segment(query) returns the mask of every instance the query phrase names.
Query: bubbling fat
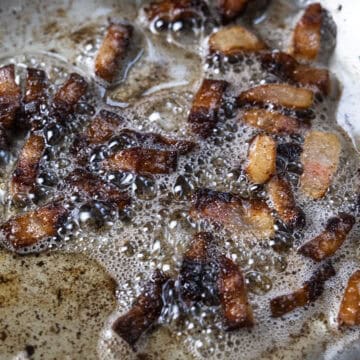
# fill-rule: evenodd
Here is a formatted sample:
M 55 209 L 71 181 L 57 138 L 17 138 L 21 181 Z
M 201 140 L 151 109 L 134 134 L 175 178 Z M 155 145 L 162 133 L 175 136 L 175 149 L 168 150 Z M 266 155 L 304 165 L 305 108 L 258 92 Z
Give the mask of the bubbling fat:
M 278 359 L 285 349 L 292 351 L 290 358 L 301 359 L 304 353 L 319 355 L 317 344 L 341 341 L 353 337 L 351 332 L 341 332 L 337 329 L 336 318 L 341 295 L 348 277 L 360 262 L 360 254 L 354 243 L 360 229 L 357 225 L 335 257 L 334 262 L 338 275 L 328 281 L 324 294 L 313 306 L 295 311 L 278 320 L 270 318 L 269 299 L 296 289 L 310 277 L 315 268 L 313 263 L 297 254 L 296 249 L 321 231 L 326 221 L 336 213 L 353 211 L 360 182 L 355 174 L 360 165 L 356 151 L 347 135 L 337 127 L 335 117 L 336 103 L 333 98 L 317 98 L 310 114 L 313 129 L 337 133 L 342 143 L 340 167 L 326 196 L 315 202 L 308 199 L 297 189 L 294 194 L 297 204 L 306 212 L 307 224 L 303 230 L 290 233 L 277 223 L 275 238 L 262 240 L 240 234 L 233 234 L 200 220 L 196 223 L 189 217 L 190 197 L 194 189 L 204 187 L 238 194 L 245 198 L 257 198 L 268 200 L 264 187 L 251 184 L 244 173 L 249 143 L 259 131 L 242 123 L 234 110 L 235 96 L 246 89 L 268 82 L 281 82 L 278 78 L 262 71 L 257 56 L 250 55 L 230 61 L 226 58 L 207 58 L 203 64 L 203 77 L 226 80 L 231 84 L 225 96 L 225 105 L 213 135 L 207 141 L 193 137 L 186 124 L 192 98 L 200 82 L 200 77 L 191 79 L 188 84 L 150 94 L 124 109 L 104 105 L 97 100 L 98 88 L 94 83 L 89 97 L 83 101 L 81 112 L 74 117 L 63 138 L 55 128 L 46 143 L 54 142 L 47 150 L 38 181 L 43 195 L 42 200 L 55 198 L 60 195 L 70 198 L 72 218 L 59 230 L 59 239 L 49 239 L 49 247 L 70 252 L 82 252 L 99 261 L 118 283 L 118 309 L 107 322 L 99 338 L 98 356 L 102 359 L 136 359 L 137 355 L 110 330 L 112 321 L 129 307 L 154 269 L 159 268 L 171 276 L 176 276 L 180 268 L 183 254 L 193 234 L 198 231 L 213 231 L 220 249 L 241 266 L 245 274 L 256 323 L 253 329 L 226 333 L 222 329 L 218 308 L 193 306 L 186 314 L 181 313 L 177 303 L 173 301 L 166 305 L 158 322 L 161 327 L 143 337 L 138 344 L 138 354 L 148 354 L 150 359 L 238 359 L 241 352 L 242 359 Z M 178 169 L 175 173 L 164 176 L 141 176 L 133 174 L 105 174 L 98 165 L 99 160 L 125 146 L 117 136 L 91 158 L 90 167 L 102 177 L 130 193 L 133 199 L 130 209 L 120 215 L 100 207 L 90 208 L 81 197 L 74 199 L 64 191 L 56 190 L 54 184 L 61 184 L 74 167 L 69 147 L 99 107 L 117 112 L 126 119 L 123 127 L 143 131 L 151 131 L 170 136 L 195 140 L 200 146 L 188 155 L 179 157 Z M 21 78 L 25 66 L 40 67 L 48 72 L 50 83 L 56 84 L 48 90 L 52 93 L 72 69 L 48 55 L 34 55 L 1 60 L 4 64 L 10 61 L 17 64 L 17 73 Z M 19 210 L 10 210 L 6 185 L 18 151 L 12 154 L 1 184 L 4 197 L 1 210 L 6 219 Z M 302 164 L 279 159 L 277 171 L 287 171 L 293 184 L 298 185 Z M 277 137 L 279 143 L 303 144 L 303 134 Z M 148 35 L 147 42 L 163 41 L 159 35 Z M 42 250 L 43 243 L 25 251 L 37 252 Z M 23 210 L 32 209 L 36 204 L 29 204 Z M 16 140 L 21 149 L 21 140 Z

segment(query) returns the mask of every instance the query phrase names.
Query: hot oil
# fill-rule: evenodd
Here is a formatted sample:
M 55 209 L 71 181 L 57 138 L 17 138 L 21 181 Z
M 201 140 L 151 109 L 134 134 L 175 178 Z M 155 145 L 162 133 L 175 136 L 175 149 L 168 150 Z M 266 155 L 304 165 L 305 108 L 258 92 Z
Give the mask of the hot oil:
M 62 196 L 69 201 L 73 217 L 60 231 L 60 241 L 50 241 L 50 247 L 68 252 L 82 252 L 99 261 L 115 279 L 118 284 L 117 296 L 118 308 L 103 330 L 99 339 L 99 357 L 106 359 L 131 359 L 137 356 L 110 331 L 111 322 L 117 315 L 127 310 L 154 269 L 159 268 L 174 278 L 178 274 L 184 252 L 193 234 L 201 229 L 214 232 L 219 248 L 240 265 L 245 274 L 256 321 L 254 329 L 227 333 L 222 330 L 219 310 L 215 307 L 194 307 L 184 314 L 174 299 L 165 309 L 154 332 L 143 337 L 138 346 L 138 353 L 147 354 L 150 359 L 187 359 L 191 358 L 238 359 L 240 353 L 243 359 L 276 358 L 284 348 L 292 349 L 291 359 L 303 358 L 304 354 L 317 356 L 323 351 L 315 346 L 319 343 L 333 343 L 356 336 L 351 331 L 344 333 L 336 329 L 336 316 L 344 286 L 351 272 L 359 265 L 360 257 L 355 244 L 359 230 L 358 225 L 333 259 L 338 275 L 327 282 L 326 290 L 314 306 L 294 311 L 283 319 L 270 319 L 269 299 L 297 288 L 309 278 L 316 267 L 312 262 L 296 254 L 296 247 L 321 232 L 328 218 L 342 211 L 352 212 L 360 183 L 356 175 L 359 168 L 358 155 L 349 138 L 335 125 L 336 94 L 327 99 L 317 99 L 312 112 L 312 129 L 335 132 L 342 141 L 340 168 L 326 197 L 313 203 L 296 190 L 296 201 L 306 214 L 307 224 L 301 232 L 290 233 L 278 227 L 276 238 L 261 240 L 249 235 L 231 233 L 201 221 L 195 223 L 188 214 L 194 189 L 204 187 L 238 194 L 245 198 L 267 199 L 264 189 L 249 182 L 243 171 L 250 141 L 259 132 L 244 125 L 234 109 L 235 96 L 250 87 L 269 82 L 281 82 L 278 78 L 262 72 L 257 56 L 247 56 L 236 60 L 215 58 L 210 59 L 204 56 L 208 27 L 199 27 L 182 39 L 178 30 L 181 24 L 167 32 L 140 30 L 141 16 L 136 23 L 144 48 L 134 52 L 135 61 L 119 85 L 105 94 L 102 86 L 89 79 L 92 84 L 89 97 L 83 101 L 83 108 L 64 132 L 65 136 L 54 140 L 44 161 L 40 181 L 44 189 L 42 202 Z M 98 169 L 97 163 L 104 155 L 124 145 L 115 138 L 92 159 L 91 169 L 105 179 L 130 193 L 133 200 L 129 210 L 118 215 L 99 206 L 89 208 L 82 197 L 74 199 L 67 193 L 55 189 L 75 167 L 69 149 L 76 134 L 80 132 L 98 108 L 105 108 L 118 113 L 126 119 L 124 127 L 142 131 L 150 131 L 179 138 L 192 139 L 198 143 L 197 149 L 187 156 L 179 157 L 178 172 L 165 176 L 142 176 L 131 174 L 107 174 Z M 226 94 L 226 103 L 214 134 L 206 141 L 195 138 L 188 129 L 186 121 L 193 96 L 204 76 L 217 79 L 225 79 L 231 84 Z M 23 67 L 30 66 L 45 69 L 55 86 L 50 89 L 51 94 L 72 69 L 53 56 L 37 54 L 4 59 L 1 63 L 16 62 L 18 75 L 23 77 Z M 151 67 L 160 59 L 168 67 L 166 75 L 146 84 L 150 89 L 138 91 L 136 81 L 128 83 L 126 79 L 135 79 L 138 70 L 142 79 L 155 70 Z M 30 204 L 21 210 L 10 207 L 6 187 L 12 167 L 22 143 L 20 138 L 18 148 L 12 156 L 2 185 L 4 196 L 2 210 L 5 218 L 19 211 L 35 208 L 37 204 Z M 92 64 L 87 62 L 96 53 L 101 37 L 100 31 L 93 36 L 91 45 L 86 45 L 77 59 L 88 71 Z M 264 39 L 275 46 L 286 42 L 286 33 L 263 33 Z M 290 173 L 292 182 L 298 185 L 301 163 L 285 164 Z M 127 87 L 137 89 L 129 102 L 116 96 Z M 278 142 L 304 143 L 302 135 L 294 137 L 287 136 L 277 138 Z M 256 27 L 260 29 L 263 22 L 270 23 L 274 9 L 270 8 L 269 13 L 258 19 Z M 290 9 L 289 22 L 297 15 L 295 7 Z M 104 98 L 107 105 L 99 101 L 99 94 Z M 176 68 L 179 75 L 169 77 Z M 123 109 L 109 105 L 122 105 Z M 42 250 L 35 247 L 29 251 Z

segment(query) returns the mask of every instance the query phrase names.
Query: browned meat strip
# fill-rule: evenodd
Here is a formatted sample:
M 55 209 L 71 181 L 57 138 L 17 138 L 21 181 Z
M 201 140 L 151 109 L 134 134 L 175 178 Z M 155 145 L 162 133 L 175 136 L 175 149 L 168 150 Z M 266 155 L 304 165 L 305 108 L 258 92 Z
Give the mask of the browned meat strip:
M 247 174 L 252 182 L 258 184 L 262 184 L 268 181 L 273 174 L 275 174 L 276 168 L 276 142 L 270 136 L 264 135 L 257 135 L 252 141 L 249 148 L 248 157 L 248 163 L 246 169 Z
M 65 181 L 67 186 L 69 186 L 72 192 L 79 192 L 85 196 L 93 200 L 96 200 L 116 205 L 118 209 L 122 209 L 130 204 L 130 198 L 128 194 L 124 192 L 119 191 L 117 187 L 111 184 L 105 183 L 102 179 L 91 173 L 87 171 L 80 169 L 76 169 L 67 177 Z
M 241 93 L 238 98 L 238 102 L 240 106 L 245 104 L 258 105 L 262 105 L 271 104 L 297 110 L 304 110 L 309 108 L 313 105 L 314 96 L 313 92 L 307 89 L 299 88 L 286 84 L 268 84 L 255 87 Z
M 46 74 L 43 70 L 31 68 L 27 68 L 27 73 L 25 89 L 25 94 L 23 100 L 25 107 L 25 113 L 33 113 L 39 110 L 39 106 L 46 101 L 46 91 L 47 87 L 46 78 L 47 80 Z
M 241 118 L 246 124 L 264 131 L 271 134 L 295 134 L 300 133 L 302 128 L 304 124 L 296 118 L 289 116 L 285 115 L 280 112 L 272 110 L 258 109 L 252 109 L 245 111 Z
M 194 98 L 191 110 L 188 119 L 193 132 L 203 137 L 208 137 L 218 121 L 218 113 L 221 106 L 223 95 L 228 84 L 227 81 L 204 79 L 202 84 Z
M 65 221 L 69 213 L 68 209 L 65 208 L 63 204 L 58 204 L 52 203 L 38 208 L 37 209 L 11 218 L 0 227 L 0 231 L 4 237 L 6 242 L 11 245 L 17 250 L 21 249 L 21 248 L 37 244 L 52 237 L 56 237 L 59 229 Z
M 349 280 L 341 303 L 338 316 L 338 320 L 339 326 L 353 326 L 360 325 L 360 270 L 356 270 L 351 276 Z
M 289 294 L 279 296 L 271 300 L 270 304 L 271 308 L 271 312 L 273 317 L 279 317 L 299 307 L 302 307 L 309 304 L 314 302 L 320 297 L 324 290 L 324 283 L 331 277 L 335 275 L 335 271 L 330 262 L 323 265 L 313 274 L 309 280 L 304 283 L 303 287 Z
M 331 85 L 330 74 L 327 69 L 311 67 L 311 66 L 301 64 L 297 62 L 297 60 L 290 55 L 282 52 L 272 52 L 270 53 L 266 53 L 261 55 L 262 66 L 267 70 L 275 74 L 284 80 L 289 80 L 292 82 L 305 86 L 314 87 L 326 95 L 330 93 Z
M 15 116 L 20 107 L 20 102 L 21 92 L 20 87 L 16 84 L 15 79 L 15 69 L 14 65 L 7 65 L 0 68 L 0 125 L 6 129 L 11 128 L 14 122 Z
M 254 321 L 252 309 L 248 299 L 244 276 L 239 266 L 230 259 L 224 256 L 221 256 L 219 262 L 219 273 L 218 286 L 223 318 L 223 325 L 226 331 L 230 331 L 245 327 L 251 327 L 254 325 Z
M 239 25 L 233 25 L 235 26 L 226 27 L 221 29 L 217 32 L 212 34 L 209 39 L 209 48 L 210 52 L 215 53 L 220 53 L 224 55 L 229 56 L 236 55 L 240 53 L 253 52 L 257 52 L 266 48 L 266 45 L 255 35 L 251 32 L 245 28 Z
M 14 171 L 12 177 L 10 187 L 10 192 L 13 197 L 16 197 L 17 195 L 24 194 L 34 193 L 36 186 L 36 180 L 38 173 L 41 158 L 43 155 L 45 148 L 45 141 L 42 135 L 31 134 L 25 143 L 21 151 Z
M 163 306 L 163 298 L 162 300 L 163 287 L 168 280 L 168 279 L 161 271 L 156 270 L 147 284 L 144 290 L 134 303 L 128 312 L 118 318 L 112 326 L 113 331 L 126 341 L 129 345 L 133 347 L 143 333 L 153 325 L 160 316 Z
M 274 236 L 274 221 L 269 208 L 266 203 L 259 200 L 244 200 L 232 194 L 218 192 L 207 189 L 202 189 L 197 191 L 194 197 L 194 203 L 190 210 L 190 215 L 195 219 L 205 219 L 223 226 L 236 233 L 243 232 L 248 232 L 262 239 Z
M 309 61 L 316 60 L 318 56 L 320 50 L 321 44 L 321 29 L 323 21 L 323 9 L 320 3 L 310 4 L 306 9 L 302 17 L 295 27 L 293 41 L 293 53 L 296 58 Z
M 223 23 L 227 23 L 233 20 L 243 13 L 245 11 L 246 7 L 249 2 L 249 0 L 217 0 L 218 6 L 218 10 L 221 17 Z
M 267 185 L 268 194 L 274 208 L 283 222 L 290 228 L 299 227 L 303 227 L 305 224 L 305 215 L 301 209 L 296 205 L 294 197 L 292 190 L 291 185 L 286 179 L 278 176 L 274 176 Z
M 117 24 L 110 24 L 105 37 L 95 60 L 95 74 L 108 82 L 112 82 L 115 78 L 118 72 L 120 62 L 125 56 L 130 43 L 133 31 L 133 27 L 129 25 Z
M 351 215 L 345 213 L 341 213 L 336 217 L 330 218 L 327 222 L 325 230 L 319 235 L 310 241 L 304 244 L 299 250 L 300 253 L 306 256 L 311 258 L 316 261 L 320 261 L 324 259 L 333 255 L 341 246 L 346 239 L 347 235 L 351 230 L 355 222 L 355 218 Z
M 331 183 L 333 177 L 338 167 L 341 149 L 340 139 L 335 134 L 316 131 L 310 131 L 305 138 L 301 160 L 303 167 L 303 173 L 301 177 L 301 189 L 306 195 L 314 199 L 320 199 L 325 195 Z
M 182 263 L 179 276 L 181 300 L 182 299 L 188 307 L 195 303 L 202 301 L 208 305 L 212 305 L 218 303 L 216 281 L 218 269 L 209 252 L 209 249 L 213 241 L 213 236 L 209 233 L 202 232 L 195 234 L 183 257 Z
M 65 82 L 58 90 L 54 97 L 53 103 L 56 108 L 66 112 L 70 112 L 80 99 L 86 92 L 88 87 L 87 83 L 83 77 L 76 73 L 71 73 L 69 77 Z
M 107 159 L 103 163 L 103 168 L 107 170 L 116 171 L 125 171 L 134 172 L 140 174 L 169 174 L 176 170 L 177 166 L 177 152 L 173 151 L 166 151 L 151 149 L 147 149 L 136 147 L 119 151 Z

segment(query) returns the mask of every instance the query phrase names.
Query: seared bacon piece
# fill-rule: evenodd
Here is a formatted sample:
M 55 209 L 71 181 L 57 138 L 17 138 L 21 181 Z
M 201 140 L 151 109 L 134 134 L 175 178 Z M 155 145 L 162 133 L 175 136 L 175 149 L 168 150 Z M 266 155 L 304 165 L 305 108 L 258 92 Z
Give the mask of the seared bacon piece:
M 218 297 L 216 283 L 218 270 L 217 265 L 209 252 L 209 248 L 214 240 L 211 233 L 202 232 L 194 235 L 193 239 L 189 246 L 184 254 L 179 276 L 181 299 L 189 306 L 195 303 L 202 301 L 208 305 L 213 305 L 218 303 Z
M 319 199 L 323 197 L 327 191 L 331 183 L 333 177 L 338 168 L 341 146 L 339 139 L 335 134 L 317 131 L 313 131 L 308 133 L 305 139 L 301 160 L 303 167 L 303 173 L 301 177 L 301 189 L 306 195 L 314 199 Z
M 223 326 L 226 331 L 230 331 L 245 327 L 252 327 L 254 324 L 254 319 L 252 309 L 247 296 L 247 291 L 244 277 L 242 272 L 238 265 L 236 264 L 230 259 L 222 255 L 219 260 L 219 273 L 218 286 L 223 318 Z
M 305 256 L 309 257 L 316 261 L 321 261 L 326 258 L 331 256 L 339 249 L 346 239 L 347 236 L 350 231 L 355 223 L 355 218 L 351 215 L 344 213 L 340 213 L 338 216 L 330 218 L 327 223 L 324 231 L 319 235 L 310 241 L 304 244 L 298 251 Z
M 238 233 L 241 232 L 248 232 L 261 239 L 272 237 L 274 234 L 274 221 L 269 208 L 265 202 L 258 200 L 244 200 L 230 193 L 226 193 L 218 192 L 207 189 L 200 189 L 195 193 L 193 205 L 190 210 L 190 215 L 195 219 L 205 219 L 225 227 L 231 231 Z
M 66 220 L 69 213 L 68 209 L 65 208 L 63 204 L 51 203 L 20 215 L 12 217 L 0 226 L 0 232 L 4 237 L 6 242 L 14 247 L 15 251 L 25 247 L 37 244 L 52 237 L 56 237 L 58 233 L 58 230 Z
M 43 70 L 31 68 L 27 68 L 27 73 L 25 89 L 25 94 L 23 100 L 25 107 L 25 113 L 33 113 L 39 110 L 40 105 L 45 102 L 46 98 L 46 92 L 47 86 L 46 81 L 47 77 L 45 72 Z
M 360 325 L 360 270 L 356 270 L 351 276 L 348 282 L 340 307 L 338 317 L 338 322 L 339 326 L 353 326 Z
M 252 109 L 244 112 L 242 119 L 246 124 L 264 131 L 271 134 L 296 134 L 301 132 L 302 125 L 298 119 L 283 114 L 279 112 L 274 110 L 256 109 Z
M 202 84 L 194 98 L 191 110 L 188 119 L 193 132 L 205 138 L 209 136 L 216 124 L 218 119 L 218 113 L 221 106 L 223 95 L 228 85 L 227 81 L 204 79 Z
M 16 113 L 19 110 L 20 106 L 21 88 L 15 83 L 15 67 L 12 63 L 11 65 L 7 65 L 0 68 L 0 124 L 2 128 L 9 129 L 13 125 Z
M 291 185 L 286 179 L 278 176 L 274 176 L 267 185 L 268 194 L 274 208 L 283 222 L 284 222 L 288 228 L 303 227 L 305 224 L 305 215 L 301 209 L 296 205 L 294 197 L 292 190 Z
M 83 77 L 76 73 L 71 73 L 69 77 L 65 82 L 58 90 L 55 95 L 53 102 L 55 107 L 65 112 L 65 113 L 70 112 L 80 99 L 86 93 L 88 86 L 87 82 Z
M 147 149 L 137 147 L 133 148 L 125 149 L 118 152 L 103 161 L 103 168 L 112 171 L 123 171 L 134 172 L 141 175 L 150 174 L 169 174 L 176 170 L 177 166 L 177 152 L 173 151 L 166 151 L 151 149 Z
M 326 95 L 330 94 L 331 85 L 330 74 L 327 69 L 311 67 L 311 66 L 301 64 L 294 58 L 290 55 L 282 52 L 273 52 L 269 53 L 261 54 L 261 63 L 264 68 L 284 80 L 289 80 L 294 83 L 313 88 L 316 88 Z
M 246 168 L 246 172 L 249 177 L 251 181 L 257 184 L 262 184 L 268 181 L 272 175 L 276 173 L 276 143 L 270 136 L 264 135 L 257 135 L 252 141 L 249 148 L 248 159 L 248 164 Z
M 84 196 L 94 200 L 116 205 L 119 210 L 123 209 L 125 207 L 130 204 L 130 198 L 128 194 L 124 192 L 119 191 L 117 187 L 111 184 L 106 183 L 102 179 L 91 173 L 87 171 L 80 169 L 75 169 L 65 180 L 66 185 L 70 188 L 72 192 L 79 192 Z
M 149 21 L 157 20 L 161 20 L 166 24 L 173 22 L 199 18 L 202 14 L 206 14 L 208 12 L 208 8 L 206 4 L 203 0 L 161 0 L 157 1 L 154 1 L 144 8 L 145 13 Z
M 227 56 L 238 55 L 236 54 L 247 52 L 257 52 L 266 48 L 266 45 L 255 35 L 251 32 L 245 28 L 239 25 L 233 25 L 235 26 L 226 27 L 221 29 L 215 33 L 212 34 L 209 39 L 209 46 L 210 52 L 215 53 L 220 53 Z
M 249 2 L 249 0 L 217 0 L 219 13 L 224 24 L 229 22 L 233 20 L 243 13 L 245 11 L 246 7 Z
M 105 37 L 95 60 L 95 74 L 110 83 L 115 79 L 119 66 L 120 61 L 125 57 L 127 50 L 129 46 L 133 31 L 133 27 L 131 25 L 117 24 L 110 24 Z
M 277 317 L 283 316 L 285 314 L 290 312 L 299 307 L 302 307 L 309 304 L 314 302 L 320 297 L 324 290 L 324 285 L 327 280 L 335 275 L 335 271 L 331 263 L 327 263 L 322 265 L 301 288 L 289 294 L 279 296 L 271 300 L 270 304 L 272 316 Z
M 31 134 L 25 143 L 19 155 L 16 167 L 13 173 L 10 186 L 10 192 L 13 197 L 16 197 L 17 195 L 24 194 L 34 193 L 36 186 L 36 180 L 38 173 L 41 158 L 43 155 L 45 148 L 45 141 L 42 135 Z
M 264 105 L 271 104 L 297 110 L 304 110 L 309 108 L 313 105 L 314 96 L 313 92 L 310 90 L 302 88 L 298 88 L 287 84 L 267 84 L 255 87 L 245 91 L 239 95 L 238 100 L 239 105 L 249 104 L 254 105 Z
M 162 295 L 164 286 L 169 279 L 160 270 L 156 270 L 140 295 L 136 300 L 128 312 L 121 316 L 113 323 L 112 327 L 113 331 L 128 343 L 129 345 L 133 347 L 143 333 L 153 325 L 159 317 L 161 313 L 164 304 L 163 303 Z
M 309 61 L 316 60 L 318 56 L 320 50 L 321 44 L 321 30 L 323 22 L 324 11 L 320 3 L 310 4 L 306 9 L 302 17 L 295 27 L 293 39 L 293 55 L 298 59 Z

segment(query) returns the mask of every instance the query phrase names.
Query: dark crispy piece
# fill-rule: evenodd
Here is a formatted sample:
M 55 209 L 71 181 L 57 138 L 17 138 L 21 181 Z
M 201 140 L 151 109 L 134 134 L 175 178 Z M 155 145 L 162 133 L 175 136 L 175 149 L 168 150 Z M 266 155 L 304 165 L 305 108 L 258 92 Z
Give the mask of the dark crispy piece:
M 95 62 L 95 74 L 108 82 L 112 82 L 115 78 L 119 67 L 119 63 L 125 56 L 130 43 L 133 31 L 133 27 L 131 25 L 115 24 L 110 24 L 105 37 L 97 55 Z
M 272 316 L 275 317 L 279 317 L 287 313 L 292 311 L 296 308 L 305 306 L 316 301 L 320 297 L 324 290 L 324 283 L 330 278 L 335 275 L 335 271 L 331 264 L 332 263 L 326 263 L 320 267 L 302 287 L 292 293 L 276 297 L 277 298 L 272 299 L 270 303 Z
M 248 3 L 249 3 L 249 0 L 217 0 L 218 6 L 218 10 L 221 17 L 223 23 L 227 23 L 233 20 L 244 12 Z
M 290 228 L 299 227 L 303 227 L 305 224 L 305 215 L 301 209 L 296 205 L 292 190 L 291 185 L 286 179 L 278 176 L 274 176 L 269 182 L 267 186 L 268 193 L 274 208 L 283 222 Z
M 169 174 L 176 170 L 177 166 L 177 152 L 173 151 L 165 151 L 135 147 L 119 151 L 104 161 L 103 166 L 106 170 L 117 171 L 125 171 L 134 172 L 140 174 Z
M 163 287 L 168 280 L 168 278 L 161 271 L 156 270 L 152 277 L 145 287 L 144 291 L 141 294 L 135 301 L 129 311 L 117 319 L 112 326 L 113 331 L 126 341 L 129 345 L 133 347 L 143 333 L 150 328 L 159 317 L 161 313 L 164 304 L 162 299 Z
M 212 258 L 211 254 L 209 254 L 209 248 L 214 239 L 210 233 L 203 232 L 195 234 L 193 239 L 183 257 L 179 278 L 180 286 L 180 292 L 182 300 L 189 306 L 197 302 L 202 301 L 209 305 L 218 303 L 217 294 L 216 281 L 218 269 Z
M 360 270 L 356 270 L 351 276 L 348 282 L 340 307 L 338 316 L 338 320 L 339 326 L 353 326 L 360 325 Z
M 244 276 L 239 266 L 230 259 L 222 255 L 219 260 L 219 273 L 218 286 L 223 318 L 223 325 L 226 331 L 230 331 L 245 327 L 251 327 L 254 325 L 254 321 L 252 309 L 248 299 Z
M 272 52 L 270 53 L 266 53 L 261 55 L 262 66 L 267 70 L 273 73 L 283 79 L 306 86 L 315 87 L 326 95 L 329 94 L 331 86 L 330 74 L 327 69 L 317 68 L 298 63 L 297 60 L 290 55 L 282 52 Z
M 316 261 L 321 261 L 326 258 L 332 256 L 341 246 L 355 223 L 355 218 L 351 215 L 344 213 L 340 213 L 337 217 L 333 217 L 328 220 L 325 230 L 319 235 L 313 239 L 303 245 L 298 251 L 305 256 L 309 257 Z
M 201 189 L 196 192 L 194 198 L 193 205 L 190 210 L 190 215 L 195 219 L 206 219 L 217 224 L 219 224 L 237 233 L 247 231 L 260 238 L 268 238 L 274 236 L 274 221 L 269 208 L 266 203 L 259 200 L 244 200 L 230 193 L 226 193 L 218 192 L 207 189 Z
M 218 118 L 218 113 L 221 106 L 223 95 L 228 84 L 227 81 L 204 79 L 202 84 L 194 98 L 191 110 L 188 119 L 193 132 L 203 137 L 206 137 L 210 135 L 211 131 L 216 125 Z
M 16 84 L 15 79 L 15 68 L 13 64 L 7 65 L 0 68 L 0 122 L 1 126 L 8 129 L 13 125 L 16 113 L 20 107 L 20 102 L 21 92 L 20 87 Z
M 69 77 L 65 82 L 58 90 L 54 97 L 53 101 L 56 108 L 60 109 L 66 112 L 70 112 L 80 99 L 86 93 L 88 86 L 87 82 L 83 77 L 76 73 L 71 73 Z
M 271 104 L 297 110 L 305 110 L 312 106 L 314 98 L 314 95 L 312 91 L 304 88 L 299 88 L 286 84 L 268 84 L 255 87 L 241 93 L 238 98 L 238 102 L 240 106 L 245 104 L 258 105 L 264 105 Z
M 169 23 L 179 21 L 196 18 L 200 18 L 201 14 L 205 14 L 209 11 L 205 2 L 201 0 L 161 0 L 159 1 L 154 1 L 144 8 L 146 14 L 149 21 L 158 20 L 162 20 L 165 24 Z
M 39 110 L 39 107 L 41 103 L 45 102 L 46 98 L 46 87 L 47 89 L 46 80 L 46 74 L 43 70 L 31 68 L 27 68 L 27 75 L 25 89 L 25 94 L 23 100 L 25 107 L 25 113 L 33 113 Z
M 310 4 L 306 9 L 302 17 L 295 27 L 293 41 L 293 53 L 296 58 L 309 61 L 315 60 L 318 56 L 320 50 L 321 44 L 321 29 L 323 21 L 323 9 L 320 3 Z
M 11 218 L 0 227 L 0 231 L 3 235 L 7 243 L 12 245 L 17 250 L 29 246 L 34 245 L 49 238 L 57 236 L 58 229 L 60 228 L 67 218 L 69 211 L 65 208 L 63 204 L 56 204 L 52 203 L 47 205 L 40 207 L 35 210 L 27 212 L 23 214 Z
M 125 207 L 130 204 L 130 198 L 128 194 L 124 192 L 119 191 L 117 187 L 111 184 L 105 183 L 102 179 L 91 173 L 87 171 L 80 169 L 76 169 L 65 179 L 66 185 L 70 187 L 72 192 L 80 192 L 84 196 L 94 200 L 100 201 L 116 205 L 119 210 L 123 209 Z
M 298 162 L 300 158 L 302 151 L 302 147 L 299 145 L 295 143 L 281 143 L 283 144 L 278 144 L 277 149 L 277 155 L 281 157 L 288 162 Z
M 25 194 L 34 193 L 36 186 L 36 180 L 38 173 L 41 158 L 43 155 L 45 148 L 45 141 L 42 135 L 31 134 L 25 143 L 19 155 L 18 161 L 15 169 L 12 176 L 10 187 L 10 192 L 13 197 L 21 193 Z

